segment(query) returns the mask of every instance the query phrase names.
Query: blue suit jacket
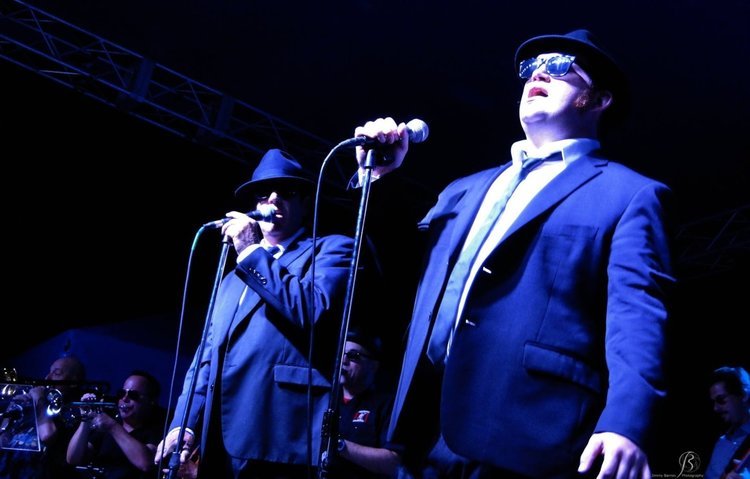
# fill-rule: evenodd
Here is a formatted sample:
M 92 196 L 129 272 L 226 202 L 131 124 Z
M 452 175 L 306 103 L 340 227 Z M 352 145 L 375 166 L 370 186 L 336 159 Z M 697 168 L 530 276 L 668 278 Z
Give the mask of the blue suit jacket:
M 667 293 L 672 284 L 667 231 L 662 203 L 668 188 L 619 164 L 589 155 L 572 163 L 534 198 L 487 260 L 472 287 L 444 372 L 437 371 L 423 355 L 445 283 L 487 188 L 507 165 L 462 178 L 449 185 L 419 226 L 428 234 L 427 262 L 420 281 L 391 422 L 391 439 L 418 447 L 414 432 L 423 423 L 438 425 L 437 413 L 440 409 L 440 429 L 451 450 L 466 457 L 534 477 L 555 477 L 574 473 L 589 436 L 596 431 L 618 432 L 643 446 L 658 403 L 664 395 L 663 361 Z
M 198 374 L 187 425 L 201 432 L 201 443 L 205 445 L 213 407 L 219 408 L 221 434 L 227 451 L 232 457 L 295 464 L 307 464 L 307 423 L 308 346 L 310 326 L 316 325 L 312 375 L 313 415 L 311 419 L 314 460 L 318 459 L 323 415 L 328 406 L 331 374 L 335 360 L 342 309 L 353 249 L 353 240 L 337 234 L 318 239 L 315 270 L 315 289 L 311 292 L 312 238 L 306 237 L 292 243 L 277 261 L 261 247 L 254 251 L 224 278 L 219 289 L 202 358 L 195 357 L 186 375 L 183 391 L 178 401 L 172 427 L 179 427 L 186 404 L 186 393 L 193 375 Z M 240 308 L 239 300 L 247 284 L 248 290 Z M 313 318 L 309 315 L 310 297 L 314 311 Z

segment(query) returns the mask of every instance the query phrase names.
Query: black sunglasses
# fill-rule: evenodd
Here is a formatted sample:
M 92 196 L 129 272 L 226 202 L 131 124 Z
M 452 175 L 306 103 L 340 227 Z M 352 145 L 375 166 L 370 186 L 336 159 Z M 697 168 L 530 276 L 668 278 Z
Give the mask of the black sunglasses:
M 344 353 L 344 356 L 350 361 L 360 363 L 364 359 L 373 359 L 372 356 L 366 354 L 356 350 L 349 350 Z
M 522 79 L 529 79 L 535 71 L 541 67 L 544 67 L 544 72 L 553 77 L 561 77 L 567 74 L 575 60 L 575 56 L 558 54 L 542 59 L 535 57 L 521 61 L 519 65 L 519 77 Z
M 145 398 L 145 394 L 142 393 L 136 390 L 130 389 L 123 389 L 118 390 L 116 398 L 121 399 L 129 398 L 131 400 L 135 402 L 141 402 Z
M 283 199 L 287 200 L 296 197 L 300 192 L 287 186 L 273 186 L 273 185 L 258 191 L 255 195 L 257 202 L 264 202 L 268 200 L 271 194 L 275 192 L 277 196 Z

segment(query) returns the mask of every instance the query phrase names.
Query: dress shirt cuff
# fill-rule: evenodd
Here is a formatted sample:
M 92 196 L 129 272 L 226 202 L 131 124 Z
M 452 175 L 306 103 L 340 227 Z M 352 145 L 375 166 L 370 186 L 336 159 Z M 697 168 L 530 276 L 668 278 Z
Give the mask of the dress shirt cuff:
M 195 439 L 195 435 L 196 436 L 194 432 L 191 428 L 185 427 L 185 432 L 191 434 Z M 181 428 L 179 427 L 174 427 L 169 431 L 168 435 L 172 434 L 175 431 L 177 431 Z
M 237 261 L 238 265 L 240 263 L 246 258 L 254 251 L 259 248 L 263 247 L 259 244 L 254 244 L 245 248 L 242 252 L 238 254 Z
M 360 168 L 354 178 L 350 182 L 350 188 L 360 188 L 363 186 L 365 177 L 365 170 Z M 380 178 L 380 175 L 378 175 L 373 171 L 371 175 L 371 183 L 374 182 Z

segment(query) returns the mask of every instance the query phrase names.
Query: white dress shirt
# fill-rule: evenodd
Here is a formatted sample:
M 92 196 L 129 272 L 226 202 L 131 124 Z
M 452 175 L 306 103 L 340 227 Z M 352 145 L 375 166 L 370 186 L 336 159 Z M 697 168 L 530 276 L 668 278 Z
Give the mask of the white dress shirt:
M 600 147 L 599 141 L 586 138 L 560 140 L 547 144 L 542 149 L 534 149 L 528 140 L 522 140 L 514 143 L 511 147 L 512 165 L 500 174 L 489 188 L 475 218 L 464 245 L 470 241 L 482 224 L 494 205 L 503 194 L 508 184 L 521 167 L 522 161 L 526 158 L 545 158 L 557 152 L 562 152 L 562 161 L 543 162 L 529 172 L 516 188 L 479 251 L 470 271 L 458 305 L 456 322 L 453 328 L 454 332 L 459 325 L 465 302 L 475 278 L 482 264 L 502 240 L 510 227 L 537 194 L 572 162 Z M 453 333 L 447 344 L 450 351 Z

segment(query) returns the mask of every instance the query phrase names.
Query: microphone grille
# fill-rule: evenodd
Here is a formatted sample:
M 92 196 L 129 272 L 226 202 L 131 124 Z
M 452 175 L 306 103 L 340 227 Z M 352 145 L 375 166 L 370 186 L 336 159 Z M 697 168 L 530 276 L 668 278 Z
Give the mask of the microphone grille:
M 429 134 L 429 128 L 427 124 L 423 121 L 419 119 L 413 119 L 406 124 L 409 131 L 409 141 L 413 143 L 418 143 L 422 142 L 426 140 Z
M 272 204 L 263 204 L 259 206 L 258 210 L 265 215 L 270 215 L 275 214 L 278 210 L 276 206 Z
M 278 211 L 278 209 L 275 205 L 271 204 L 263 204 L 258 207 L 258 211 L 262 217 L 262 221 L 273 222 L 275 215 Z

